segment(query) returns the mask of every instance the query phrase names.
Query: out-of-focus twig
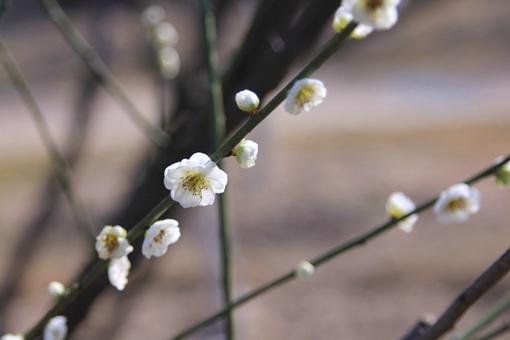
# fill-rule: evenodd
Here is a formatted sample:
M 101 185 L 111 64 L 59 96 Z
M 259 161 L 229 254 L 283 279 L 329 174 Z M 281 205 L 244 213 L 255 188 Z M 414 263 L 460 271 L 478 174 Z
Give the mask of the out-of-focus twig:
M 457 322 L 472 305 L 507 274 L 510 269 L 510 248 L 494 262 L 474 281 L 458 296 L 455 299 L 435 322 L 421 333 L 411 338 L 405 338 L 402 340 L 430 340 L 437 339 L 453 328 Z
M 477 340 L 489 340 L 497 338 L 501 336 L 510 331 L 510 322 L 506 322 L 495 329 L 484 335 L 476 339 Z
M 83 234 L 92 241 L 94 240 L 91 224 L 85 212 L 84 206 L 72 184 L 72 174 L 68 162 L 60 153 L 51 135 L 47 124 L 40 108 L 28 86 L 19 68 L 2 41 L 0 39 L 0 59 L 12 82 L 16 89 L 19 93 L 31 114 L 39 133 L 48 153 L 57 178 L 62 189 L 68 201 L 74 216 Z
M 46 10 L 57 27 L 63 35 L 69 44 L 79 56 L 98 81 L 118 102 L 133 121 L 144 132 L 146 136 L 158 146 L 162 146 L 167 143 L 169 138 L 167 133 L 155 125 L 146 120 L 142 114 L 122 88 L 113 76 L 104 62 L 94 50 L 76 30 L 71 22 L 61 7 L 56 0 L 41 0 Z
M 219 74 L 219 60 L 217 47 L 216 21 L 209 0 L 200 0 L 201 11 L 205 48 L 205 57 L 208 73 L 209 84 L 211 103 L 213 134 L 213 144 L 214 148 L 218 148 L 225 134 L 225 118 L 221 78 Z M 224 194 L 218 197 L 218 214 L 220 255 L 221 281 L 223 304 L 226 306 L 232 298 L 232 258 L 230 242 L 230 235 L 228 221 L 228 212 L 226 202 L 226 195 L 227 189 Z M 226 339 L 229 340 L 234 339 L 234 324 L 233 313 L 226 314 L 224 330 Z M 218 162 L 218 166 L 221 166 L 221 162 Z
M 476 334 L 480 333 L 484 329 L 488 327 L 489 325 L 510 308 L 510 293 L 506 293 L 500 300 L 496 305 L 492 308 L 476 323 L 470 328 L 466 332 L 458 334 L 452 337 L 452 340 L 469 340 L 474 338 Z

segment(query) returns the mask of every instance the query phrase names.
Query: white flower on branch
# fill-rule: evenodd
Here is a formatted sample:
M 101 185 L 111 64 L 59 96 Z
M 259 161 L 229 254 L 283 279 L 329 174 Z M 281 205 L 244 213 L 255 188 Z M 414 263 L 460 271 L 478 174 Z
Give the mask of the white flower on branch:
M 167 189 L 171 191 L 171 195 L 172 199 L 178 202 L 184 208 L 200 206 L 208 206 L 214 204 L 215 194 L 223 193 L 228 181 L 228 175 L 216 165 L 206 154 L 200 153 L 195 153 L 188 159 L 184 159 L 167 167 L 164 173 L 164 184 Z
M 393 219 L 398 219 L 409 213 L 415 209 L 416 207 L 413 201 L 407 196 L 401 192 L 393 192 L 389 197 L 386 203 L 386 211 Z M 418 219 L 418 215 L 414 214 L 404 219 L 398 223 L 398 227 L 403 231 L 408 233 L 412 231 L 414 226 Z
M 173 24 L 165 21 L 158 24 L 157 25 L 154 30 L 154 43 L 161 48 L 169 46 L 175 46 L 179 39 L 178 33 Z
M 176 77 L 179 73 L 181 65 L 180 57 L 175 48 L 168 46 L 163 48 L 159 49 L 158 54 L 158 60 L 161 73 L 164 77 L 168 79 L 172 79 Z
M 159 257 L 166 253 L 169 245 L 177 242 L 180 237 L 180 230 L 178 226 L 179 225 L 178 221 L 171 219 L 167 219 L 158 221 L 151 225 L 149 229 L 146 231 L 144 241 L 142 247 L 142 254 L 149 260 L 152 256 Z
M 67 322 L 67 318 L 64 316 L 55 316 L 49 320 L 45 327 L 44 332 L 43 340 L 64 340 L 66 336 L 68 331 Z
M 66 291 L 66 288 L 61 282 L 53 281 L 48 284 L 48 292 L 53 298 L 57 299 L 64 295 Z
M 23 335 L 15 334 L 6 334 L 1 337 L 0 336 L 0 340 L 23 340 L 25 339 Z
M 478 189 L 470 187 L 470 186 L 464 183 L 460 183 L 452 186 L 441 193 L 434 207 L 434 211 L 440 223 L 445 224 L 465 222 L 469 217 L 469 216 L 478 212 L 480 208 L 480 193 Z
M 99 257 L 104 260 L 111 259 L 120 258 L 127 255 L 133 251 L 133 247 L 129 243 L 127 239 L 127 231 L 120 226 L 105 226 L 97 237 L 95 247 Z
M 510 161 L 502 165 L 495 173 L 495 181 L 497 185 L 502 186 L 509 186 L 510 184 Z M 501 162 L 502 158 L 504 157 L 500 157 L 496 159 L 496 162 Z
M 338 33 L 342 31 L 353 19 L 352 13 L 343 6 L 340 6 L 335 13 L 334 18 L 332 25 L 333 30 Z M 350 37 L 356 39 L 360 39 L 364 38 L 370 34 L 374 29 L 370 26 L 362 24 L 358 24 L 358 25 L 351 34 Z
M 313 274 L 315 270 L 314 266 L 310 263 L 306 261 L 301 261 L 296 267 L 295 271 L 295 275 L 299 278 L 307 278 L 313 275 Z
M 236 160 L 240 167 L 245 169 L 250 168 L 254 166 L 256 162 L 258 153 L 258 144 L 254 141 L 243 139 L 233 150 L 233 155 L 235 156 Z
M 128 283 L 128 277 L 131 266 L 131 264 L 127 256 L 123 256 L 123 257 L 115 259 L 111 259 L 108 267 L 108 278 L 112 286 L 114 286 L 117 290 L 122 291 Z
M 345 0 L 343 3 L 343 7 L 352 14 L 352 19 L 356 22 L 360 24 L 369 26 L 377 30 L 384 30 L 389 29 L 398 21 L 398 14 L 397 7 L 400 1 L 401 0 Z
M 295 82 L 289 92 L 285 101 L 285 107 L 286 111 L 292 114 L 298 114 L 303 111 L 308 112 L 314 107 L 320 104 L 325 97 L 326 97 L 327 91 L 322 81 L 316 79 L 306 78 Z
M 249 90 L 244 90 L 237 93 L 236 92 L 235 99 L 236 103 L 238 107 L 241 111 L 253 113 L 257 109 L 260 103 L 258 96 L 253 92 Z
M 160 23 L 165 19 L 166 13 L 164 8 L 160 6 L 156 5 L 154 5 L 147 7 L 143 12 L 141 18 L 142 24 L 148 28 L 155 26 Z

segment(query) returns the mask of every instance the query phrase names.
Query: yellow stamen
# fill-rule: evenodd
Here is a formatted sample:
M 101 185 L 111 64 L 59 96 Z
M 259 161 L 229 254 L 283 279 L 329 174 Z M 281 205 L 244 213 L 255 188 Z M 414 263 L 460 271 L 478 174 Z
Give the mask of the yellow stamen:
M 104 239 L 104 243 L 106 248 L 107 248 L 110 253 L 114 251 L 118 246 L 118 240 L 116 236 L 112 234 L 107 234 Z
M 184 188 L 188 191 L 190 191 L 193 195 L 198 196 L 202 196 L 202 190 L 209 187 L 209 182 L 202 172 L 195 171 L 188 171 L 182 179 L 182 184 Z
M 311 101 L 314 96 L 316 91 L 314 86 L 310 84 L 304 84 L 299 91 L 298 95 L 296 97 L 296 101 L 300 107 L 307 103 Z
M 367 9 L 371 11 L 374 11 L 383 6 L 384 2 L 384 0 L 366 0 L 365 4 L 366 4 Z
M 465 199 L 460 197 L 458 198 L 453 198 L 448 201 L 445 210 L 451 213 L 456 211 L 459 210 L 465 209 L 467 204 Z

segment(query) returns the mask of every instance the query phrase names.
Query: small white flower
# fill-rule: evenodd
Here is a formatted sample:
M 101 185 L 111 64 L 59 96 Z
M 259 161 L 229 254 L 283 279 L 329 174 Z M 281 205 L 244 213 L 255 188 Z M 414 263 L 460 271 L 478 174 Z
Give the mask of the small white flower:
M 480 208 L 480 192 L 475 188 L 473 188 L 463 182 L 452 186 L 441 193 L 434 207 L 434 211 L 440 223 L 446 224 L 455 223 L 460 223 L 466 221 L 469 217 L 469 216 L 478 212 Z
M 398 20 L 398 15 L 397 6 L 401 0 L 345 0 L 343 4 L 344 9 L 352 14 L 352 19 L 360 24 L 366 25 L 379 30 L 383 30 L 391 28 Z
M 99 257 L 104 260 L 108 259 L 119 258 L 125 256 L 133 251 L 133 247 L 129 243 L 127 239 L 127 233 L 125 229 L 120 226 L 105 226 L 97 237 L 95 247 Z
M 254 166 L 256 162 L 258 153 L 258 144 L 250 140 L 243 139 L 233 150 L 233 153 L 236 158 L 236 160 L 240 167 L 245 169 L 250 168 Z
M 160 6 L 155 5 L 151 5 L 153 6 L 150 6 L 144 10 L 141 17 L 142 23 L 144 25 L 147 27 L 151 27 L 154 26 L 163 21 L 166 15 L 164 8 Z
M 64 316 L 55 316 L 49 320 L 45 327 L 44 332 L 43 340 L 64 340 L 67 334 L 68 329 L 67 326 L 67 318 Z
M 253 92 L 249 90 L 244 90 L 237 93 L 236 92 L 235 99 L 236 103 L 239 109 L 245 112 L 251 112 L 249 113 L 255 112 L 255 111 L 258 107 L 260 103 L 258 96 Z
M 505 163 L 495 172 L 495 181 L 497 185 L 502 186 L 509 186 L 510 184 L 510 161 L 509 161 Z M 497 164 L 503 160 L 503 157 L 498 157 L 496 160 Z
M 295 271 L 295 275 L 299 278 L 307 278 L 313 275 L 314 271 L 315 271 L 314 266 L 310 263 L 306 261 L 301 261 L 296 267 Z
M 386 203 L 386 211 L 393 219 L 398 219 L 409 213 L 414 210 L 416 207 L 413 201 L 408 197 L 404 194 L 400 192 L 393 192 L 389 197 Z M 412 232 L 414 225 L 418 219 L 418 214 L 414 214 L 404 219 L 398 223 L 399 228 L 405 232 Z
M 172 79 L 176 77 L 179 73 L 181 64 L 179 55 L 173 47 L 168 46 L 163 48 L 159 49 L 158 54 L 158 59 L 161 73 L 164 77 L 168 79 Z
M 172 199 L 178 202 L 184 208 L 200 206 L 208 206 L 214 204 L 215 194 L 223 193 L 228 181 L 228 175 L 218 167 L 206 154 L 200 153 L 195 153 L 188 159 L 184 159 L 167 167 L 164 173 L 164 184 L 167 189 L 171 191 L 171 195 Z
M 51 296 L 56 299 L 57 299 L 64 295 L 66 291 L 66 287 L 61 283 L 56 281 L 53 281 L 49 283 L 48 287 L 48 291 L 50 295 Z
M 339 7 L 335 13 L 334 18 L 332 25 L 334 31 L 338 33 L 342 31 L 353 19 L 353 14 L 344 7 Z M 362 24 L 358 24 L 357 26 L 351 34 L 350 37 L 356 39 L 360 39 L 364 38 L 370 34 L 374 29 L 370 26 Z
M 180 237 L 180 230 L 178 226 L 179 225 L 178 221 L 171 219 L 166 219 L 158 221 L 151 225 L 149 229 L 146 231 L 144 241 L 142 247 L 142 253 L 148 260 L 152 256 L 159 257 L 165 254 L 169 245 L 177 242 Z
M 322 81 L 316 79 L 306 78 L 296 81 L 293 85 L 288 94 L 285 103 L 285 107 L 286 111 L 292 114 L 298 114 L 303 111 L 307 112 L 311 110 L 312 107 L 319 105 L 326 96 L 327 91 Z
M 174 26 L 174 25 L 169 22 L 161 22 L 155 27 L 154 32 L 154 40 L 155 44 L 162 48 L 169 46 L 174 46 L 178 43 L 179 37 L 177 31 Z
M 131 264 L 127 256 L 119 258 L 110 260 L 108 268 L 108 278 L 110 282 L 117 290 L 122 291 L 128 283 L 128 277 L 131 266 Z
M 23 340 L 25 339 L 23 335 L 15 334 L 6 334 L 1 337 L 0 336 L 0 340 Z

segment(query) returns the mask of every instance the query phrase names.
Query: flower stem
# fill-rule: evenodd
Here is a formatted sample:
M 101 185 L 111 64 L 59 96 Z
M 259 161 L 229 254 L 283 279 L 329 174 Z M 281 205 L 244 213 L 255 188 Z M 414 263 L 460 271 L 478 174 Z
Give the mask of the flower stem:
M 490 310 L 475 324 L 465 332 L 460 334 L 453 337 L 454 340 L 467 340 L 474 339 L 474 336 L 484 329 L 488 327 L 491 323 L 504 313 L 510 309 L 510 293 L 505 294 L 499 302 Z
M 94 241 L 94 235 L 92 231 L 92 227 L 87 215 L 83 204 L 72 184 L 72 171 L 65 157 L 61 155 L 55 142 L 52 137 L 42 111 L 30 89 L 29 86 L 16 62 L 1 39 L 0 40 L 0 61 L 3 65 L 12 83 L 20 95 L 30 113 L 39 134 L 47 151 L 55 173 L 58 182 L 63 192 L 69 203 L 72 213 L 85 237 L 92 242 Z
M 396 226 L 399 222 L 414 214 L 419 213 L 433 206 L 439 197 L 437 195 L 421 204 L 414 210 L 398 219 L 391 219 L 371 229 L 366 232 L 323 253 L 314 258 L 309 261 L 314 267 L 318 267 L 332 259 L 358 246 L 363 245 L 370 240 L 380 235 Z M 231 310 L 236 308 L 271 290 L 280 286 L 295 278 L 296 278 L 295 271 L 292 270 L 249 292 L 230 302 L 227 307 L 194 324 L 182 331 L 172 338 L 173 340 L 182 339 L 198 330 L 222 317 Z M 472 184 L 492 174 L 510 159 L 510 154 L 508 156 L 464 181 L 467 184 Z
M 216 20 L 209 0 L 200 0 L 205 48 L 205 57 L 207 66 L 212 109 L 213 131 L 213 148 L 218 148 L 225 135 L 225 119 L 223 97 L 221 79 L 219 72 L 219 61 L 217 45 Z M 220 254 L 221 281 L 223 304 L 226 307 L 232 298 L 232 257 L 230 243 L 230 235 L 228 221 L 228 213 L 226 199 L 227 189 L 223 194 L 218 197 L 218 219 Z M 234 325 L 233 314 L 230 310 L 226 315 L 224 327 L 225 338 L 228 340 L 234 339 Z M 222 163 L 218 160 L 218 167 Z
M 96 79 L 106 90 L 120 104 L 131 119 L 146 135 L 150 140 L 158 146 L 163 146 L 168 142 L 169 138 L 167 133 L 155 125 L 146 120 L 143 115 L 123 90 L 101 58 L 88 43 L 78 32 L 74 27 L 72 23 L 56 0 L 41 0 L 47 12 L 55 24 L 69 44 L 82 60 Z

